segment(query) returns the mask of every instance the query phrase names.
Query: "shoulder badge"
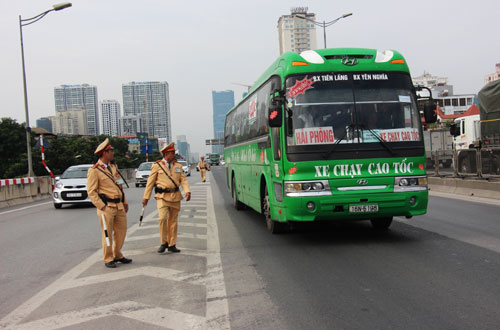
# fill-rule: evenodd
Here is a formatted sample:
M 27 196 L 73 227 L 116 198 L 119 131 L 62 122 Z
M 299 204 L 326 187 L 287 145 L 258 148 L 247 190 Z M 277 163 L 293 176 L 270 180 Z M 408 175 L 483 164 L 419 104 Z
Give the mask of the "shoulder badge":
M 157 164 L 161 162 L 163 160 L 161 159 L 158 160 L 153 163 Z
M 96 163 L 90 168 L 94 169 L 98 167 L 99 165 L 99 163 Z

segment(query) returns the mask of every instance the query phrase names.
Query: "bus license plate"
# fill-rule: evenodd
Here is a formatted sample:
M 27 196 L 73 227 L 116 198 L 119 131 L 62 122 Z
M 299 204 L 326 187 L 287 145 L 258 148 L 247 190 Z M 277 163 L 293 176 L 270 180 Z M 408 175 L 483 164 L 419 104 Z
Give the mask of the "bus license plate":
M 82 197 L 82 194 L 80 193 L 69 193 L 68 192 L 67 197 Z
M 373 212 L 377 212 L 379 211 L 379 207 L 378 204 L 370 204 L 368 205 L 350 205 L 349 208 L 349 212 L 352 213 L 358 213 Z

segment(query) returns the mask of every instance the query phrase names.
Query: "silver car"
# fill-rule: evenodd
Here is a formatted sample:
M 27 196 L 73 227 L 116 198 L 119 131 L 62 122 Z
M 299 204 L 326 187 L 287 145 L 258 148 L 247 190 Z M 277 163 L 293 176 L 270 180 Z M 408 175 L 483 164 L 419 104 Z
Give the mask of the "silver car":
M 78 165 L 67 168 L 61 176 L 56 178 L 56 183 L 53 195 L 53 204 L 56 209 L 60 209 L 63 204 L 72 204 L 91 203 L 91 202 L 87 194 L 87 175 L 88 169 L 92 167 L 92 164 L 86 164 L 84 165 Z
M 135 186 L 138 187 L 141 185 L 146 186 L 147 181 L 149 176 L 151 172 L 151 169 L 153 162 L 142 162 L 136 170 L 136 181 Z
M 181 164 L 183 168 L 183 170 L 186 176 L 190 176 L 191 174 L 191 170 L 189 164 L 188 165 L 187 161 L 183 160 L 178 160 L 177 162 Z

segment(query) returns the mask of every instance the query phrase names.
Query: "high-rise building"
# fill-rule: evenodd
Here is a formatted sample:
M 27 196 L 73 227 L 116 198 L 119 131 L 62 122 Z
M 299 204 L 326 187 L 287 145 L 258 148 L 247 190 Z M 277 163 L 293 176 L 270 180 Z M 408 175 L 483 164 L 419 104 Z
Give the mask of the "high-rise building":
M 124 116 L 135 115 L 139 115 L 142 117 L 141 132 L 146 133 L 151 137 L 167 138 L 168 141 L 171 141 L 171 122 L 169 96 L 169 87 L 167 82 L 132 82 L 122 85 L 123 104 Z
M 316 33 L 316 28 L 314 24 L 307 20 L 308 19 L 315 21 L 315 13 L 308 13 L 308 7 L 296 7 L 291 9 L 291 14 L 282 16 L 279 18 L 277 28 L 278 28 L 279 42 L 280 55 L 288 51 L 300 53 L 303 51 L 317 48 Z M 300 17 L 305 17 L 305 19 Z
M 136 134 L 141 132 L 142 122 L 142 117 L 139 113 L 139 115 L 125 115 L 120 118 L 121 134 L 123 136 L 136 136 L 138 135 Z
M 36 127 L 39 128 L 43 128 L 46 130 L 50 132 L 53 132 L 52 127 L 52 120 L 48 117 L 43 117 L 36 120 Z
M 485 80 L 485 84 L 487 84 L 492 81 L 499 80 L 500 78 L 500 63 L 497 63 L 495 67 L 496 69 L 496 71 L 494 73 L 486 75 Z
M 120 119 L 121 115 L 119 102 L 115 100 L 102 100 L 101 105 L 102 133 L 111 136 L 117 136 L 121 134 L 121 128 Z
M 231 90 L 224 91 L 212 91 L 213 105 L 213 119 L 214 139 L 223 139 L 224 135 L 225 116 L 230 109 L 234 107 L 235 103 L 234 98 L 234 92 Z M 224 148 L 223 145 L 215 145 L 211 147 L 213 153 L 223 153 Z
M 177 140 L 176 145 L 177 143 L 177 150 L 178 154 L 182 155 L 185 159 L 189 161 L 190 159 L 190 144 L 188 143 L 185 135 L 180 135 L 175 139 Z
M 85 109 L 87 118 L 87 135 L 97 135 L 100 133 L 98 111 L 98 97 L 97 88 L 98 87 L 86 84 L 80 85 L 63 85 L 54 88 L 55 104 L 55 108 L 56 112 L 77 109 Z
M 53 133 L 61 135 L 88 135 L 87 117 L 86 110 L 84 107 L 78 109 L 62 110 L 56 112 L 56 116 L 53 117 L 52 121 Z

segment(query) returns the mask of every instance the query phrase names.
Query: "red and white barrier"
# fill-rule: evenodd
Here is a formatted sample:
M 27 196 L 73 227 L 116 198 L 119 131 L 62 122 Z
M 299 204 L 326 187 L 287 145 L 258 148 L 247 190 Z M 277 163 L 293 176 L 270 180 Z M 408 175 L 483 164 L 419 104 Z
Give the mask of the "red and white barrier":
M 6 179 L 4 179 L 0 180 L 0 186 L 5 186 L 21 184 L 28 184 L 33 183 L 35 182 L 34 177 L 26 177 L 24 178 Z
M 52 172 L 48 167 L 46 164 L 45 160 L 44 149 L 43 140 L 43 136 L 41 133 L 40 138 L 40 143 L 41 151 L 42 163 L 48 173 L 50 174 L 51 178 L 51 183 L 52 189 L 53 191 L 55 187 L 54 184 L 54 176 Z

